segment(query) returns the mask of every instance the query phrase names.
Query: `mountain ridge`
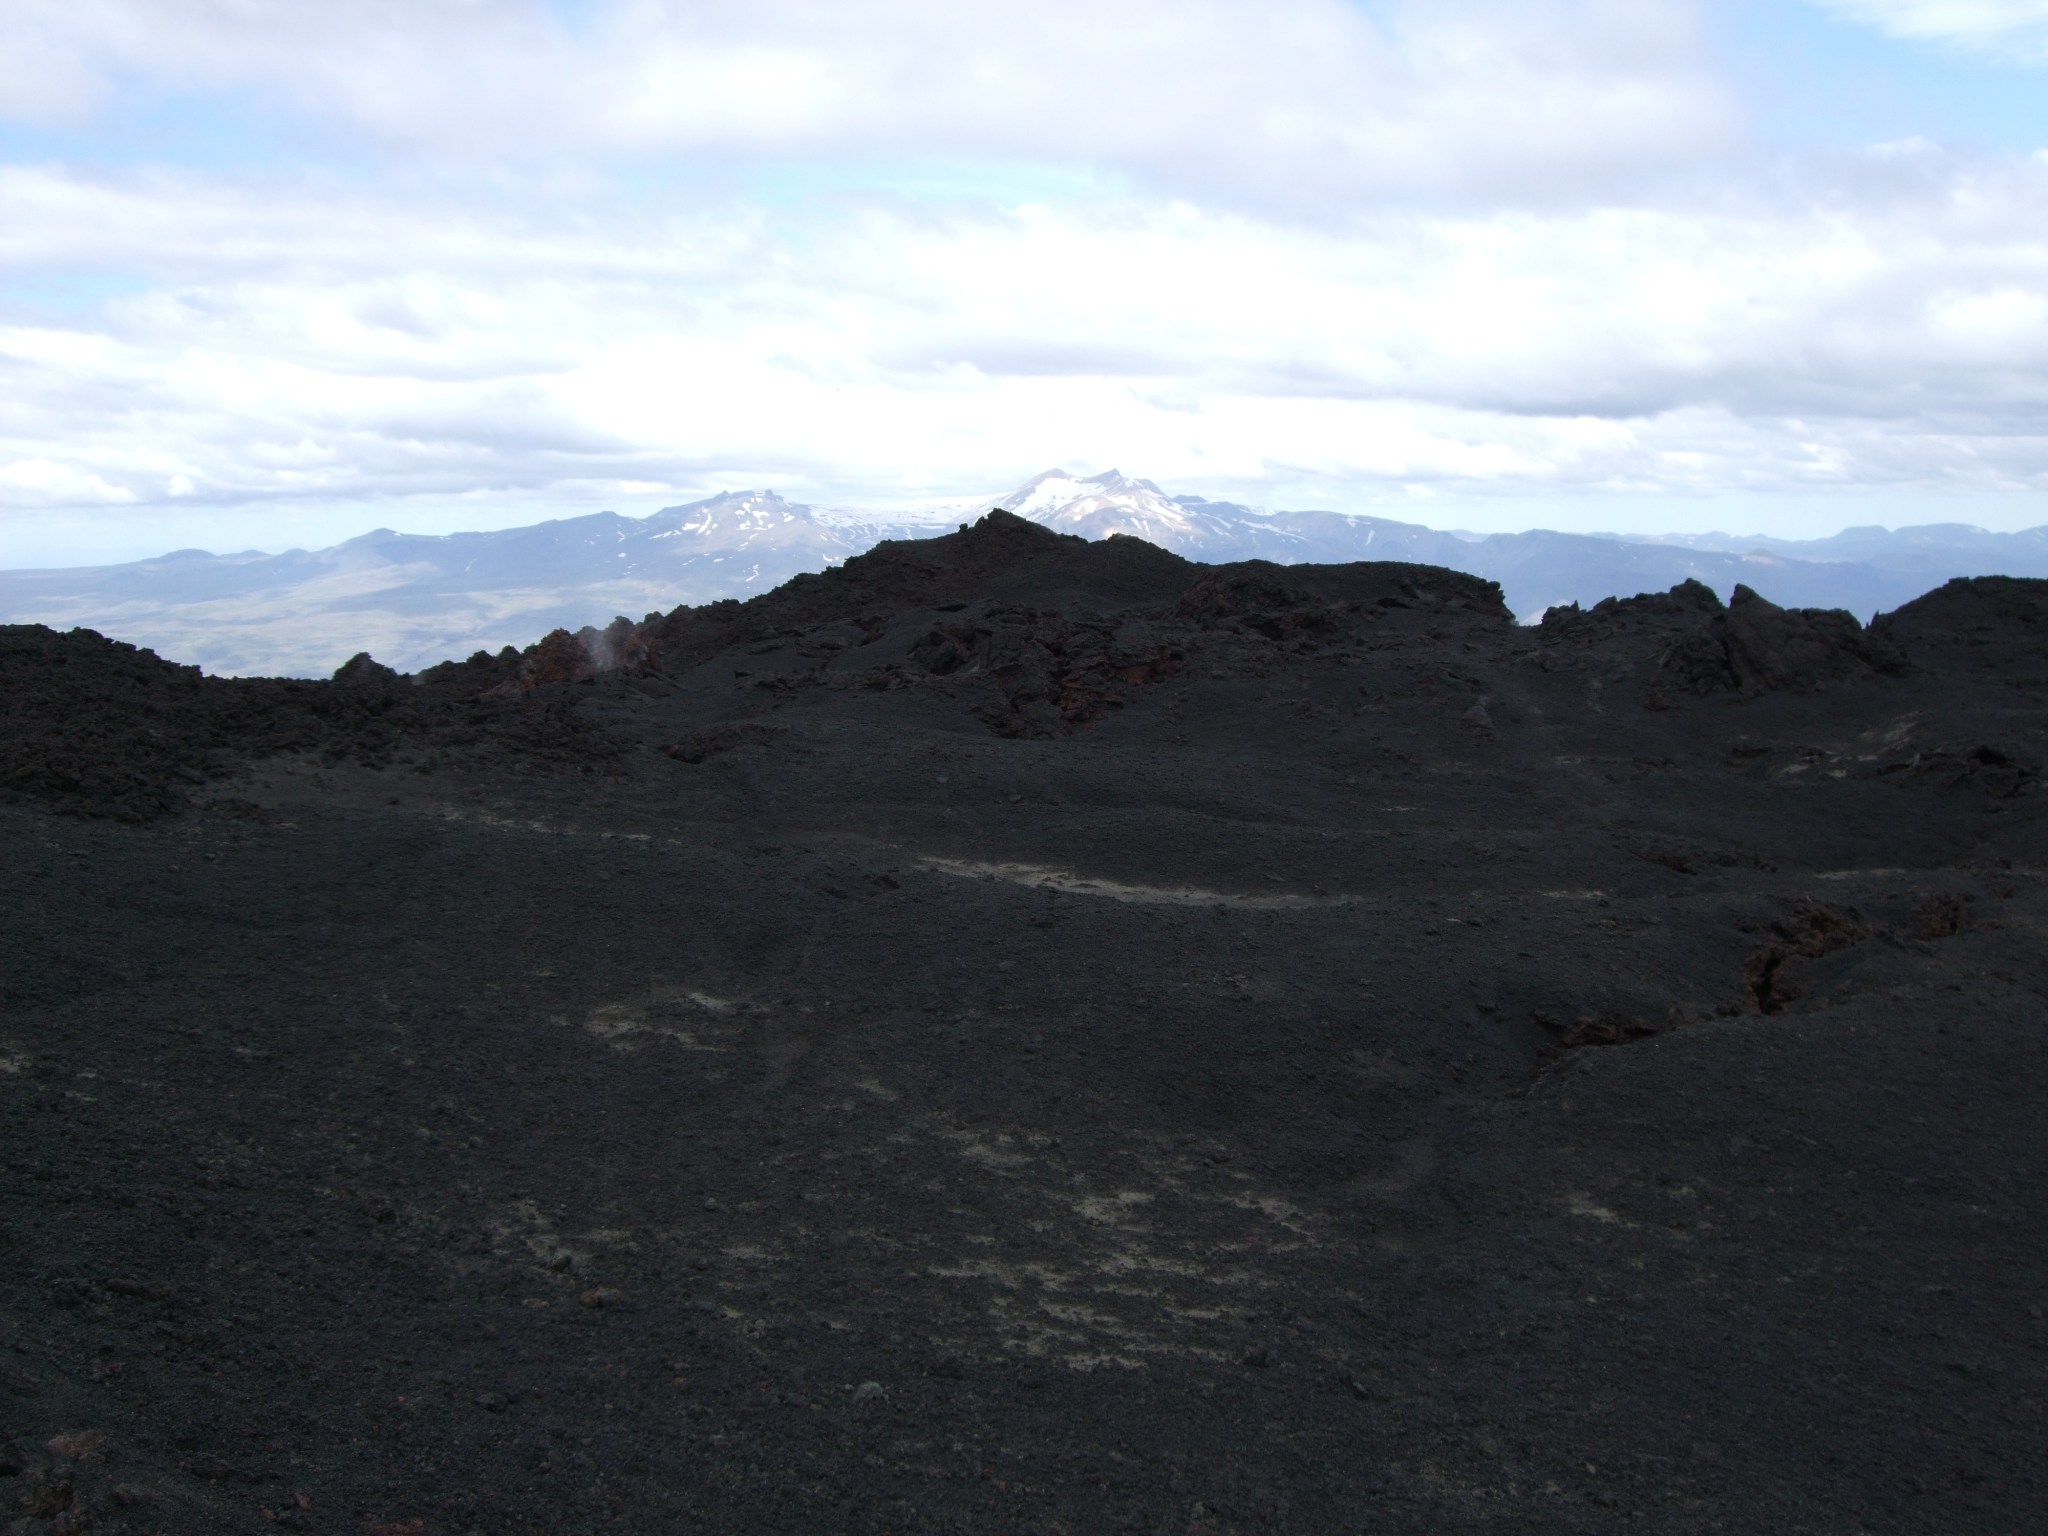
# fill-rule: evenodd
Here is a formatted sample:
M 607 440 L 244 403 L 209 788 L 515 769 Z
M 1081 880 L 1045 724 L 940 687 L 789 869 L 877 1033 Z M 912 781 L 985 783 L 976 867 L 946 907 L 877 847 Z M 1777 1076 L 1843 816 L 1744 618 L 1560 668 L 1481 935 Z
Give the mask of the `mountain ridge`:
M 763 592 L 801 572 L 828 569 L 883 541 L 931 538 L 952 522 L 891 520 L 793 502 L 772 490 L 729 491 L 634 518 L 607 511 L 490 532 L 414 536 L 382 527 L 325 549 L 218 554 L 189 550 L 116 566 L 0 572 L 0 620 L 104 629 L 219 673 L 319 676 L 363 650 L 410 671 L 474 651 L 525 645 L 546 631 L 603 626 L 611 619 Z M 1390 559 L 1454 569 L 1501 583 L 1510 608 L 1526 623 L 1553 606 L 1659 591 L 1695 579 L 1727 596 L 1743 584 L 1788 607 L 1842 608 L 1862 618 L 1893 609 L 1952 576 L 2048 574 L 2048 527 L 2008 536 L 1951 524 L 1884 532 L 1857 528 L 1810 545 L 1786 540 L 1569 534 L 1542 530 L 1477 537 L 1357 513 L 1270 510 L 1164 491 L 1156 482 L 1111 470 L 1087 477 L 1055 468 L 982 505 L 1085 538 L 1136 537 L 1205 564 L 1261 559 L 1280 565 Z

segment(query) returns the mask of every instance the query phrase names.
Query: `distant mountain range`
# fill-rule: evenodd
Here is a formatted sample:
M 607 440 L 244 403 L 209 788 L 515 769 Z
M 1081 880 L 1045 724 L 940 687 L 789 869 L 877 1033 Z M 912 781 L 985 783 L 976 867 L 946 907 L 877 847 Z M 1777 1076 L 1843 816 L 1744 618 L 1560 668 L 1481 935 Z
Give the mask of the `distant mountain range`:
M 0 572 L 0 622 L 90 627 L 220 674 L 323 675 L 360 650 L 407 671 L 479 650 L 527 644 L 546 632 L 764 591 L 801 572 L 826 569 L 884 539 L 931 537 L 959 521 L 872 521 L 790 502 L 770 491 L 728 493 L 635 519 L 608 512 L 496 532 L 424 537 L 379 530 L 326 550 L 216 555 L 192 549 L 129 565 Z M 1395 560 L 1444 566 L 1499 581 L 1514 612 L 1530 620 L 1552 605 L 1667 589 L 1690 576 L 1726 595 L 1741 582 L 1784 606 L 1844 608 L 1867 620 L 1959 575 L 2048 576 L 2048 527 L 2001 535 L 1962 525 L 1854 529 L 1817 541 L 1709 535 L 1646 538 L 1537 531 L 1476 537 L 1375 517 L 1320 511 L 1271 511 L 1163 492 L 1155 483 L 1114 472 L 1082 478 L 1054 469 L 989 504 L 1081 537 L 1136 536 L 1202 562 L 1265 559 L 1279 564 Z
M 1727 596 L 1739 582 L 1784 606 L 1846 609 L 1863 619 L 1900 605 L 1955 575 L 2048 576 L 2048 527 L 1998 535 L 1965 525 L 1933 525 L 1901 529 L 1854 528 L 1827 539 L 1808 541 L 1718 535 L 1639 537 L 1534 531 L 1476 537 L 1375 517 L 1316 511 L 1269 512 L 1192 496 L 1167 496 L 1152 482 L 1110 473 L 1083 479 L 1052 470 L 996 504 L 1063 531 L 1099 538 L 1119 534 L 1141 537 L 1194 559 L 1215 562 L 1259 558 L 1281 563 L 1399 560 L 1443 566 L 1496 580 L 1516 615 L 1531 621 L 1553 605 L 1663 590 L 1691 577 Z
M 407 671 L 482 649 L 527 645 L 546 632 L 768 590 L 800 572 L 821 570 L 886 539 L 941 533 L 943 526 L 820 520 L 812 510 L 765 491 L 725 494 L 635 519 L 608 512 L 494 532 L 421 537 L 380 529 L 325 550 L 215 555 L 193 549 L 130 564 L 69 569 L 0 571 L 0 622 L 90 627 L 218 674 L 323 675 L 360 650 Z

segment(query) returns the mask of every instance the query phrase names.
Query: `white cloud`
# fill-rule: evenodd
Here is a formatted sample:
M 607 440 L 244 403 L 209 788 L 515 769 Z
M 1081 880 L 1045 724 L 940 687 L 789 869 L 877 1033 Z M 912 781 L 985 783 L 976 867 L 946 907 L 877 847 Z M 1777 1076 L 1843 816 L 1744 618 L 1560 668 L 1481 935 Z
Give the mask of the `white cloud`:
M 2048 0 L 1817 0 L 1828 8 L 1899 37 L 1958 45 L 2033 63 L 2048 63 Z
M 707 155 L 946 156 L 1089 165 L 1175 187 L 1304 205 L 1376 191 L 1534 195 L 1698 157 L 1729 139 L 1735 108 L 1697 48 L 1697 0 L 1395 0 L 1372 9 L 1353 0 L 1037 0 L 1025 7 L 923 0 L 611 0 L 573 31 L 533 0 L 332 0 L 314 7 L 281 0 L 10 0 L 0 30 L 0 115 L 41 120 L 93 111 L 117 86 L 242 92 L 327 118 L 413 154 L 527 156 L 599 150 Z
M 1045 0 L 1026 8 L 926 0 L 614 0 L 572 26 L 533 0 L 14 0 L 0 8 L 0 118 L 86 125 L 123 102 L 196 100 L 244 128 L 333 134 L 347 152 L 262 173 L 0 162 L 0 560 L 64 508 L 154 508 L 180 528 L 249 527 L 258 510 L 375 505 L 374 521 L 408 523 L 408 508 L 511 508 L 504 521 L 752 482 L 837 502 L 982 494 L 1055 462 L 1141 471 L 1195 489 L 1363 505 L 1382 497 L 1708 496 L 1908 487 L 2048 490 L 2048 158 L 1967 161 L 1914 145 L 1761 164 L 1736 142 L 1741 125 L 1692 0 Z M 1864 19 L 1956 38 L 2026 35 L 2020 8 L 1872 4 Z M 951 164 L 967 192 L 947 199 L 888 191 Z M 121 297 L 51 299 L 104 276 Z
M 1391 209 L 1342 227 L 1313 228 L 1160 200 L 1003 210 L 805 209 L 773 217 L 742 206 L 649 217 L 615 200 L 531 209 L 157 173 L 108 178 L 51 170 L 0 170 L 0 277 L 89 262 L 165 276 L 81 323 L 0 326 L 0 464 L 59 466 L 0 474 L 0 508 L 111 500 L 239 505 L 490 493 L 577 498 L 743 478 L 838 501 L 986 491 L 1058 459 L 1119 464 L 1191 485 L 1277 480 L 1353 488 L 1352 500 L 1397 488 L 1700 494 L 1902 485 L 2048 490 L 2048 163 L 1993 168 L 1935 160 L 1892 182 L 1873 172 L 1860 203 L 1792 197 L 1692 207 L 1436 213 Z
M 44 458 L 28 458 L 0 464 L 0 505 L 35 507 L 129 503 L 137 499 L 132 492 L 75 466 Z

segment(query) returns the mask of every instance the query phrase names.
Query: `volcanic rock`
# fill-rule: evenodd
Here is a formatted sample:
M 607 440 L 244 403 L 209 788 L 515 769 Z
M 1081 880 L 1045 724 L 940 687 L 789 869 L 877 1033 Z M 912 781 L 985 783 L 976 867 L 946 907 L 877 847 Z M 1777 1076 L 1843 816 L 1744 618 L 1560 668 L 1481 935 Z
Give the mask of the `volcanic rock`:
M 360 657 L 329 682 L 210 678 L 89 632 L 0 631 L 0 1209 L 10 1285 L 0 1286 L 0 1429 L 17 1448 L 101 1433 L 105 1460 L 28 1461 L 0 1487 L 38 1532 L 268 1529 L 875 1531 L 2024 1530 L 2048 1502 L 2035 1430 L 2048 1406 L 2043 1325 L 2048 825 L 2044 583 L 1955 583 L 1870 624 L 1682 587 L 1515 624 L 1489 582 L 1409 564 L 1199 567 L 1127 537 L 1092 544 L 998 513 L 954 535 L 877 549 L 747 602 L 691 607 L 398 676 Z

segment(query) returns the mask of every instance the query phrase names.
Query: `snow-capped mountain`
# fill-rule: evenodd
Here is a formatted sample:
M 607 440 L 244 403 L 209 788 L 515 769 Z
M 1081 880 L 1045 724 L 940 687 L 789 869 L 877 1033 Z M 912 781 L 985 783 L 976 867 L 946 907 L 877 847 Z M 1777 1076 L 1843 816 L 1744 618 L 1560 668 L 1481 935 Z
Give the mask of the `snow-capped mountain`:
M 1954 575 L 2048 575 L 2048 529 L 2002 536 L 1957 526 L 1896 530 L 1860 529 L 1823 541 L 1734 540 L 1721 536 L 1659 539 L 1535 531 L 1475 537 L 1376 517 L 1320 511 L 1270 511 L 1193 496 L 1169 496 L 1152 482 L 1112 471 L 1085 478 L 1057 468 L 1034 477 L 995 505 L 1059 530 L 1092 538 L 1140 537 L 1192 559 L 1211 563 L 1261 558 L 1279 564 L 1393 560 L 1442 566 L 1499 581 L 1512 610 L 1531 619 L 1552 605 L 1668 588 L 1692 577 L 1726 594 L 1740 582 L 1787 606 L 1843 608 L 1864 617 L 1904 602 Z
M 1138 537 L 1200 562 L 1264 559 L 1279 564 L 1389 560 L 1441 565 L 1500 581 L 1511 609 L 1528 619 L 1554 604 L 1665 589 L 1691 576 L 1727 594 L 1738 581 L 1787 606 L 1843 607 L 1863 617 L 1899 605 L 1953 575 L 2048 575 L 2048 530 L 1998 535 L 1960 526 L 1857 530 L 1813 543 L 1707 536 L 1658 540 L 1536 531 L 1478 538 L 1380 518 L 1321 511 L 1272 511 L 1163 491 L 1157 484 L 1113 471 L 1087 477 L 1050 469 L 996 501 L 925 510 L 920 521 L 887 521 L 795 503 L 769 490 L 728 492 L 633 519 L 609 512 L 493 532 L 418 537 L 381 529 L 325 550 L 217 555 L 191 550 L 128 565 L 51 571 L 0 571 L 0 621 L 90 626 L 217 672 L 321 675 L 361 649 L 406 671 L 481 649 L 528 644 L 546 632 L 764 591 L 801 572 L 825 570 L 885 539 L 935 536 L 996 506 L 1068 534 Z
M 1093 477 L 1078 477 L 1056 468 L 1036 476 L 994 505 L 1008 511 L 1061 530 L 1098 538 L 1143 527 L 1166 536 L 1185 536 L 1197 531 L 1176 502 L 1166 496 L 1154 482 L 1124 476 L 1114 469 Z
M 993 505 L 1059 531 L 1094 539 L 1116 536 L 1137 537 L 1195 559 L 1239 559 L 1248 543 L 1260 545 L 1260 557 L 1281 560 L 1306 558 L 1299 540 L 1274 527 L 1250 509 L 1193 496 L 1170 497 L 1150 480 L 1128 477 L 1115 470 L 1091 477 L 1078 477 L 1057 468 L 1038 475 Z
M 829 565 L 861 551 L 874 542 L 859 524 L 822 522 L 812 507 L 788 501 L 774 491 L 728 492 L 690 504 L 665 509 L 635 523 L 631 538 L 650 547 L 661 546 L 660 557 L 673 557 L 676 551 L 767 554 L 776 551 L 816 555 Z

